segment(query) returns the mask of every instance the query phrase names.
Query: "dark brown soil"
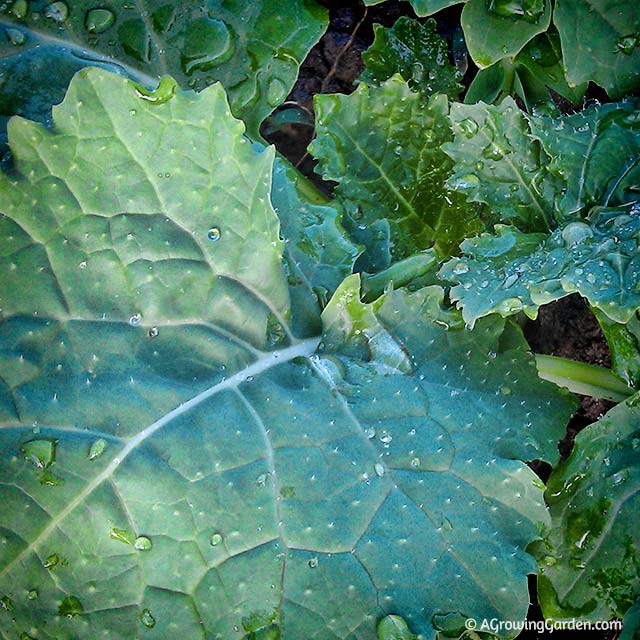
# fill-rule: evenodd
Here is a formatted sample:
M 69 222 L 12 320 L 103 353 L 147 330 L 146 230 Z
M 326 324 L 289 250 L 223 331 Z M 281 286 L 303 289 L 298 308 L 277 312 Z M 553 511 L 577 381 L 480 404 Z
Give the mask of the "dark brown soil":
M 373 23 L 391 26 L 401 15 L 416 16 L 408 2 L 386 2 L 381 5 L 366 8 L 357 0 L 342 2 L 335 0 L 318 0 L 330 10 L 330 25 L 327 32 L 302 65 L 298 81 L 281 110 L 295 108 L 307 114 L 308 122 L 281 125 L 264 136 L 285 156 L 324 191 L 330 194 L 332 185 L 323 182 L 313 171 L 314 161 L 307 153 L 306 149 L 313 136 L 313 96 L 319 93 L 350 93 L 355 89 L 357 80 L 364 67 L 360 54 L 373 42 Z M 610 366 L 609 349 L 596 320 L 581 297 L 574 295 L 542 308 L 536 321 L 526 321 L 524 332 L 533 352 L 555 355 L 603 366 Z M 568 426 L 566 436 L 558 445 L 563 458 L 569 455 L 576 433 L 595 420 L 612 407 L 613 403 L 584 396 L 578 411 Z M 551 634 L 528 631 L 519 635 L 519 640 L 614 640 L 617 633 L 556 631 Z M 459 7 L 455 7 L 438 15 L 438 31 L 445 36 L 450 35 L 459 21 Z M 529 615 L 529 620 L 543 620 L 535 598 L 535 578 L 531 580 L 532 604 Z M 532 463 L 532 467 L 546 480 L 551 468 L 545 463 Z M 466 77 L 475 71 L 471 62 Z

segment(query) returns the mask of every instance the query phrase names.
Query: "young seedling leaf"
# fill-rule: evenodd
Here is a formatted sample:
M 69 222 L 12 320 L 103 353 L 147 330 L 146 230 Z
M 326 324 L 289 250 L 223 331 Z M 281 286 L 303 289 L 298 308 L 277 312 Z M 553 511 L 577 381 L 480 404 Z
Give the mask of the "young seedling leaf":
M 451 171 L 452 163 L 439 147 L 452 137 L 448 115 L 448 101 L 445 95 L 432 96 L 425 106 L 422 96 L 411 91 L 407 83 L 396 75 L 378 87 L 361 86 L 351 95 L 318 95 L 315 100 L 317 119 L 317 137 L 310 146 L 311 153 L 319 160 L 319 170 L 325 179 L 337 181 L 336 194 L 357 212 L 355 223 L 366 228 L 384 219 L 390 227 L 391 253 L 393 260 L 401 259 L 434 245 L 440 256 L 450 256 L 463 238 L 482 229 L 477 214 L 477 207 L 466 202 L 463 196 L 448 191 L 444 184 Z
M 418 91 L 426 97 L 440 93 L 447 95 L 451 99 L 456 99 L 464 87 L 460 83 L 462 73 L 449 62 L 447 41 L 436 32 L 436 21 L 431 19 L 424 23 L 403 16 L 389 29 L 374 24 L 375 40 L 371 47 L 362 54 L 366 67 L 359 79 L 369 85 L 382 83 L 397 73 L 407 81 L 412 90 Z

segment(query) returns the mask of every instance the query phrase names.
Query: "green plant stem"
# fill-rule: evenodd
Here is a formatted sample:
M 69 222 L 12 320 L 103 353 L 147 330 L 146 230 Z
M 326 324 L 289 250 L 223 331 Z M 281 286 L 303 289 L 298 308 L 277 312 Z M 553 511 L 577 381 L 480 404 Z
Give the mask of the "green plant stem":
M 602 367 L 555 356 L 536 354 L 536 360 L 539 376 L 543 379 L 554 383 L 560 387 L 564 387 L 575 393 L 618 402 L 625 400 L 636 391 L 629 387 L 609 369 Z

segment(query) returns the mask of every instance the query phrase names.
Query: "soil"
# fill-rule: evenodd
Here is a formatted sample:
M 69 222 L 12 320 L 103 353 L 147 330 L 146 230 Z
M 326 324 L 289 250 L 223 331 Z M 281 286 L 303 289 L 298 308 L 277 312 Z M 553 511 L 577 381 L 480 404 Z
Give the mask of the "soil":
M 416 17 L 408 2 L 389 2 L 366 8 L 357 0 L 339 2 L 335 0 L 317 0 L 330 10 L 330 25 L 325 35 L 313 49 L 301 67 L 298 81 L 280 110 L 295 109 L 306 116 L 307 121 L 279 125 L 276 130 L 262 131 L 266 138 L 325 193 L 330 194 L 334 185 L 324 182 L 314 171 L 314 161 L 307 152 L 307 147 L 313 136 L 313 96 L 319 93 L 351 93 L 357 87 L 357 79 L 364 68 L 361 55 L 374 40 L 373 24 L 391 27 L 400 16 Z M 556 355 L 607 367 L 611 366 L 608 346 L 598 324 L 582 297 L 573 295 L 556 302 L 542 307 L 537 320 L 525 322 L 524 333 L 534 353 Z M 569 455 L 576 434 L 586 426 L 596 420 L 613 406 L 611 402 L 589 397 L 582 397 L 579 409 L 568 426 L 565 438 L 558 444 L 562 459 Z M 618 635 L 614 632 L 584 632 L 556 631 L 551 634 L 527 631 L 518 636 L 519 640 L 570 640 L 578 637 L 582 640 L 614 640 Z M 450 37 L 459 24 L 460 6 L 440 12 L 437 17 L 438 30 L 444 37 Z M 532 603 L 528 619 L 538 621 L 543 619 L 535 597 L 535 578 L 531 578 L 530 589 Z M 535 461 L 530 466 L 546 481 L 551 470 L 548 464 Z M 465 64 L 465 81 L 474 75 L 475 67 L 468 59 Z

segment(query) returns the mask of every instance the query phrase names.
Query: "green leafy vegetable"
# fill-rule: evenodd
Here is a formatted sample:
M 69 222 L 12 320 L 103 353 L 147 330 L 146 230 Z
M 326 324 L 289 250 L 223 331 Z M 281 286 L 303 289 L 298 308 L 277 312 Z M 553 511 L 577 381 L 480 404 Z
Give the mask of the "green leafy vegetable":
M 435 20 L 429 20 L 423 24 L 406 17 L 400 17 L 391 29 L 386 29 L 379 25 L 374 25 L 375 39 L 373 45 L 362 54 L 366 67 L 361 77 L 362 81 L 369 85 L 382 83 L 398 73 L 407 81 L 412 90 L 420 91 L 426 97 L 439 93 L 445 94 L 451 98 L 457 98 L 463 88 L 460 83 L 461 73 L 449 62 L 447 41 L 437 34 Z
M 576 114 L 559 118 L 528 118 L 532 132 L 550 158 L 549 171 L 561 177 L 564 185 L 557 206 L 560 216 L 567 217 L 595 206 L 615 206 L 626 205 L 640 199 L 640 100 L 630 100 L 626 102 L 592 107 Z
M 615 322 L 627 323 L 640 305 L 638 281 L 640 270 L 640 249 L 637 242 L 640 229 L 640 205 L 630 209 L 604 209 L 595 211 L 586 222 L 572 222 L 547 237 L 540 234 L 523 234 L 513 227 L 496 225 L 496 235 L 485 234 L 462 242 L 461 249 L 465 257 L 448 261 L 440 271 L 440 277 L 460 283 L 452 289 L 451 298 L 458 302 L 467 323 L 472 326 L 477 318 L 496 312 L 508 315 L 522 310 L 532 318 L 536 317 L 539 306 L 575 292 L 582 294 L 590 304 Z
M 391 260 L 397 260 L 434 245 L 440 255 L 448 256 L 464 237 L 483 228 L 477 217 L 477 209 L 466 204 L 462 195 L 447 192 L 444 183 L 449 174 L 452 163 L 440 149 L 440 145 L 451 138 L 447 98 L 443 95 L 432 96 L 425 106 L 420 95 L 412 92 L 406 82 L 397 75 L 377 87 L 360 86 L 351 96 L 330 95 L 318 96 L 315 101 L 318 135 L 309 149 L 318 160 L 323 177 L 340 182 L 335 193 L 355 210 L 355 224 L 369 227 L 384 220 L 389 224 Z M 380 229 L 380 240 L 385 241 L 384 231 Z
M 111 636 L 246 638 L 374 638 L 378 621 L 394 611 L 416 632 L 433 638 L 432 617 L 521 619 L 528 606 L 526 578 L 536 565 L 525 549 L 549 523 L 538 478 L 520 459 L 557 459 L 556 443 L 574 404 L 554 387 L 535 378 L 535 362 L 517 325 L 494 318 L 479 322 L 473 334 L 462 328 L 459 313 L 441 308 L 444 292 L 438 287 L 390 292 L 369 305 L 359 302 L 359 276 L 345 279 L 323 312 L 324 335 L 298 341 L 290 324 L 292 310 L 282 258 L 284 250 L 311 282 L 316 277 L 300 255 L 300 227 L 291 221 L 282 224 L 285 240 L 270 200 L 273 153 L 252 148 L 230 111 L 220 85 L 197 94 L 175 91 L 167 101 L 147 101 L 129 81 L 97 69 L 76 76 L 62 105 L 54 109 L 54 130 L 16 118 L 8 127 L 17 173 L 0 178 L 2 286 L 0 421 L 0 496 L 3 506 L 0 590 L 11 602 L 11 616 L 0 616 L 1 634 L 69 638 Z M 285 181 L 278 210 L 300 206 L 302 192 Z M 65 482 L 41 485 L 38 464 Z M 326 221 L 329 237 L 340 236 L 332 208 Z M 329 270 L 332 280 L 345 265 L 337 260 Z
M 548 536 L 534 547 L 542 572 L 539 578 L 539 599 L 545 615 L 554 618 L 579 617 L 591 620 L 606 620 L 612 617 L 620 617 L 633 606 L 640 594 L 640 567 L 637 560 L 637 549 L 640 542 L 636 520 L 640 490 L 640 466 L 637 459 L 640 446 L 640 416 L 637 408 L 638 394 L 613 409 L 605 417 L 578 434 L 572 454 L 552 475 L 545 495 L 551 510 L 553 524 Z
M 559 182 L 546 168 L 541 158 L 541 150 L 539 144 L 532 140 L 528 122 L 512 98 L 506 98 L 499 106 L 492 106 L 481 103 L 476 105 L 452 104 L 451 117 L 455 139 L 443 145 L 445 151 L 455 162 L 452 175 L 447 182 L 448 186 L 466 195 L 470 201 L 487 203 L 504 221 L 512 221 L 519 225 L 522 231 L 549 231 L 553 226 L 554 198 Z
M 7 37 L 1 39 L 3 85 L 0 114 L 6 117 L 17 113 L 41 120 L 47 119 L 51 104 L 61 101 L 72 74 L 86 65 L 106 67 L 128 76 L 148 87 L 154 87 L 160 76 L 170 74 L 183 86 L 200 90 L 218 80 L 228 89 L 233 114 L 244 119 L 251 135 L 256 138 L 260 123 L 277 106 L 283 102 L 294 83 L 302 60 L 321 36 L 327 24 L 326 12 L 315 3 L 293 0 L 283 3 L 272 0 L 239 0 L 231 4 L 217 0 L 155 3 L 142 0 L 133 12 L 127 1 L 111 0 L 101 4 L 84 0 L 50 2 L 43 0 L 17 1 L 3 3 L 0 27 Z
M 554 21 L 559 31 L 568 83 L 575 85 L 593 80 L 606 89 L 611 98 L 618 99 L 637 88 L 640 82 L 640 16 L 635 0 L 622 0 L 612 5 L 604 0 L 555 0 Z

